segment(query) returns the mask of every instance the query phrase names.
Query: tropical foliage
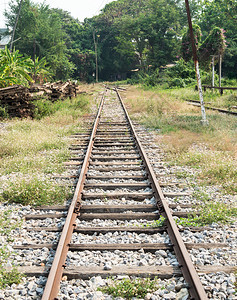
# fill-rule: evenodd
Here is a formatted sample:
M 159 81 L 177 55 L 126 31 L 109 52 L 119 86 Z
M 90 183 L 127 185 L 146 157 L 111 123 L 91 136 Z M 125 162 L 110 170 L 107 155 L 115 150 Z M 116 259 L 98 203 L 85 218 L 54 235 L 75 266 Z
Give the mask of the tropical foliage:
M 0 87 L 4 87 L 9 86 L 15 84 L 26 85 L 30 82 L 42 80 L 44 78 L 48 78 L 49 74 L 50 74 L 46 66 L 46 61 L 44 58 L 40 60 L 36 57 L 34 62 L 28 57 L 24 57 L 19 51 L 14 49 L 11 53 L 7 47 L 4 49 L 0 50 Z
M 192 51 L 189 39 L 187 17 L 184 0 L 119 0 L 111 2 L 104 7 L 99 15 L 92 18 L 85 19 L 83 23 L 74 18 L 67 12 L 60 9 L 52 9 L 44 3 L 35 3 L 31 0 L 24 0 L 15 36 L 15 46 L 20 53 L 28 55 L 35 62 L 35 57 L 44 58 L 53 75 L 53 79 L 68 79 L 69 77 L 86 81 L 93 81 L 92 75 L 95 71 L 95 42 L 92 36 L 96 37 L 99 72 L 99 78 L 105 80 L 124 79 L 131 76 L 134 69 L 139 69 L 144 74 L 156 74 L 159 67 L 176 62 L 181 55 L 186 61 L 190 60 Z M 236 0 L 189 0 L 193 22 L 198 25 L 194 26 L 201 65 L 206 65 L 212 54 L 225 51 L 223 62 L 223 71 L 225 76 L 236 77 L 237 61 L 237 35 L 236 31 L 237 25 L 237 9 Z M 13 28 L 20 0 L 13 0 L 5 14 L 7 19 L 8 28 Z
M 223 55 L 227 46 L 226 43 L 224 32 L 224 30 L 218 27 L 215 27 L 210 33 L 205 40 L 201 43 L 201 37 L 202 35 L 200 27 L 198 25 L 194 25 L 193 28 L 194 35 L 195 39 L 196 47 L 198 51 L 199 59 L 202 65 L 208 67 L 211 61 L 212 56 L 215 55 Z M 182 57 L 183 57 L 185 61 L 189 61 L 192 57 L 192 47 L 190 37 L 190 33 L 188 29 L 187 32 L 183 35 L 182 42 Z

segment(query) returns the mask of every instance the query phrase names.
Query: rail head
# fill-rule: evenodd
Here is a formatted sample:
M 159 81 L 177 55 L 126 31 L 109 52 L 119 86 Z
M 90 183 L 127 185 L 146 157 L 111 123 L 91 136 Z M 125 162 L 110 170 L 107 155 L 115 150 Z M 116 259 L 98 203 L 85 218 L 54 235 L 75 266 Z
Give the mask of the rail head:
M 161 211 L 162 215 L 166 218 L 167 230 L 173 244 L 174 250 L 177 256 L 183 275 L 185 279 L 188 283 L 191 297 L 196 300 L 206 300 L 208 299 L 202 284 L 197 273 L 184 243 L 178 229 L 176 224 L 173 218 L 161 188 L 156 178 L 155 174 L 147 156 L 138 137 L 121 97 L 117 89 L 114 88 L 120 101 L 126 116 L 128 122 L 131 128 L 131 131 L 137 144 L 138 149 L 143 160 L 156 197 L 158 209 Z

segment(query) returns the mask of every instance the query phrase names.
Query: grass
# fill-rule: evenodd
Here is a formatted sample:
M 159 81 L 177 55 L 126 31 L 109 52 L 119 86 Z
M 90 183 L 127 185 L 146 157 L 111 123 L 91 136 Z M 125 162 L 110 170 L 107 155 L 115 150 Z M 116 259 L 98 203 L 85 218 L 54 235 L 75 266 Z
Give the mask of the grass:
M 234 220 L 233 219 L 237 217 L 237 208 L 223 203 L 206 202 L 199 206 L 199 209 L 200 215 L 192 214 L 187 218 L 180 218 L 176 220 L 177 224 L 184 226 L 202 226 L 209 225 L 213 223 L 218 223 L 225 224 L 230 223 Z
M 121 297 L 127 299 L 132 299 L 133 297 L 140 298 L 144 299 L 147 293 L 151 293 L 155 291 L 159 288 L 157 278 L 153 280 L 149 278 L 137 278 L 133 280 L 125 278 L 119 281 L 113 281 L 111 285 L 109 285 L 102 287 L 98 288 L 98 290 L 111 295 L 114 297 Z
M 56 203 L 62 204 L 65 199 L 70 198 L 71 194 L 67 186 L 61 186 L 49 180 L 45 179 L 40 179 L 36 177 L 31 177 L 29 178 L 23 178 L 19 180 L 15 180 L 9 183 L 7 188 L 4 190 L 0 196 L 0 201 L 3 202 L 16 203 L 20 203 L 24 205 L 52 205 Z
M 185 89 L 163 90 L 156 88 L 149 90 L 132 86 L 128 88 L 126 92 L 123 92 L 126 105 L 132 117 L 141 122 L 144 126 L 153 130 L 158 130 L 160 134 L 159 141 L 162 141 L 168 160 L 176 164 L 190 166 L 200 170 L 198 177 L 201 183 L 206 184 L 215 184 L 220 185 L 224 193 L 236 194 L 237 186 L 237 176 L 236 172 L 237 166 L 236 162 L 237 146 L 237 124 L 235 116 L 227 115 L 223 115 L 215 112 L 207 111 L 207 118 L 209 122 L 209 126 L 202 126 L 200 108 L 190 106 L 182 100 L 190 93 L 190 88 Z M 197 97 L 197 92 L 191 91 L 191 96 L 194 92 Z
M 0 289 L 4 288 L 14 283 L 16 284 L 20 283 L 23 277 L 23 275 L 17 271 L 16 267 L 13 266 L 9 271 L 6 262 L 7 262 L 10 255 L 11 254 L 7 245 L 2 245 L 0 248 Z M 15 229 L 21 227 L 22 222 L 16 219 L 12 218 L 12 215 L 14 215 L 14 211 L 9 210 L 5 210 L 0 213 L 0 232 L 1 236 L 5 236 L 7 241 L 12 241 L 11 236 L 11 232 Z
M 193 197 L 200 202 L 198 205 L 194 206 L 194 209 L 198 210 L 199 214 L 192 213 L 186 218 L 177 218 L 176 223 L 183 226 L 202 226 L 209 225 L 213 223 L 218 223 L 223 224 L 232 223 L 237 216 L 237 208 L 231 205 L 216 201 L 211 200 L 210 196 L 206 193 L 199 190 L 194 193 Z
M 165 220 L 165 217 L 161 216 L 160 217 L 159 219 L 154 221 L 150 223 L 145 224 L 144 223 L 142 227 L 150 227 L 154 228 L 156 227 L 160 227 L 164 226 L 166 218 Z
M 17 203 L 24 205 L 47 205 L 60 204 L 71 196 L 70 189 L 66 186 L 60 186 L 51 178 L 53 173 L 60 173 L 64 171 L 62 164 L 69 156 L 69 152 L 68 147 L 70 142 L 68 137 L 72 134 L 80 131 L 81 121 L 81 116 L 89 112 L 89 96 L 83 95 L 71 100 L 59 101 L 52 103 L 44 99 L 38 100 L 36 104 L 35 119 L 20 119 L 2 120 L 5 123 L 4 130 L 0 130 L 0 202 Z M 0 289 L 9 286 L 14 283 L 17 284 L 21 282 L 23 275 L 18 272 L 16 266 L 10 260 L 11 253 L 7 244 L 12 241 L 11 236 L 11 232 L 16 228 L 21 226 L 21 221 L 14 218 L 14 212 L 9 209 L 0 213 L 0 236 L 6 241 L 0 248 Z M 0 118 L 7 117 L 2 109 L 0 112 Z
M 62 162 L 67 160 L 70 156 L 69 145 L 69 136 L 79 131 L 81 126 L 81 117 L 89 111 L 89 95 L 80 95 L 79 97 L 51 103 L 43 99 L 37 101 L 39 105 L 36 111 L 37 119 L 20 119 L 5 120 L 6 126 L 4 130 L 0 131 L 0 185 L 4 190 L 0 197 L 0 201 L 5 201 L 36 205 L 62 203 L 60 202 L 71 195 L 68 190 L 59 186 L 51 180 L 44 180 L 41 178 L 50 176 L 55 173 L 61 173 L 65 170 Z M 6 175 L 10 178 L 21 178 L 15 181 L 10 181 L 7 188 L 5 189 L 6 181 L 2 175 Z
M 222 108 L 228 110 L 234 110 L 233 106 L 236 106 L 237 97 L 237 93 L 236 91 L 228 90 L 224 90 L 224 92 L 222 96 L 221 96 L 219 91 L 217 90 L 213 91 L 209 89 L 207 89 L 207 91 L 203 93 L 204 97 L 204 100 L 207 106 Z M 176 98 L 184 100 L 195 100 L 199 101 L 199 95 L 197 91 L 195 91 L 193 87 L 188 87 L 190 88 L 181 88 L 177 89 L 165 90 L 164 93 Z M 237 83 L 233 86 L 237 87 Z

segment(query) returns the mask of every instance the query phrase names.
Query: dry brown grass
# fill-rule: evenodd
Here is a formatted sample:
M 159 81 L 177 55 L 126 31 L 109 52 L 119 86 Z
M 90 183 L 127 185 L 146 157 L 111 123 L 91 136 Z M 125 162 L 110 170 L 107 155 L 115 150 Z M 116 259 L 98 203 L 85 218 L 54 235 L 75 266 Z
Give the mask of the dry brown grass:
M 126 92 L 121 92 L 121 95 L 124 96 L 124 100 L 129 108 L 130 113 L 134 114 L 152 112 L 152 114 L 156 113 L 161 114 L 161 113 L 166 114 L 174 114 L 178 111 L 183 114 L 190 112 L 198 114 L 200 110 L 198 108 L 191 106 L 184 102 L 178 101 L 174 98 L 170 97 L 162 93 L 157 93 L 157 91 L 148 91 L 150 90 L 145 91 L 141 88 L 133 86 L 129 86 Z
M 201 115 L 200 108 L 191 106 L 182 100 L 183 97 L 172 94 L 172 91 L 162 91 L 158 89 L 149 91 L 141 88 L 132 86 L 127 89 L 127 91 L 122 93 L 125 98 L 125 103 L 128 108 L 130 115 L 140 121 L 147 127 L 161 131 L 160 132 L 158 140 L 161 138 L 167 156 L 171 161 L 182 165 L 186 165 L 201 169 L 201 174 L 200 179 L 205 183 L 222 185 L 225 192 L 235 193 L 237 184 L 236 164 L 237 148 L 236 117 L 220 114 L 215 112 L 207 111 L 207 117 L 209 121 L 209 126 L 205 127 L 201 125 Z

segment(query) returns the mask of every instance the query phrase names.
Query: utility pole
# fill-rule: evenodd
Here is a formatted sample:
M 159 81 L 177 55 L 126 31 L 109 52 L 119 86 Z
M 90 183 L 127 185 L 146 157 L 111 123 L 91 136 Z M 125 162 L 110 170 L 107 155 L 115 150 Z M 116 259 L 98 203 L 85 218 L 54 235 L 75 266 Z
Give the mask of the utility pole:
M 221 83 L 222 69 L 222 56 L 219 52 L 219 87 L 221 87 Z
M 94 31 L 93 29 L 93 36 L 95 51 L 96 68 L 96 82 L 98 82 L 98 56 L 97 45 L 98 41 L 96 41 L 95 29 Z
M 12 51 L 14 40 L 15 33 L 17 25 L 19 18 L 20 13 L 23 1 L 24 0 L 21 0 L 19 6 L 18 14 L 17 15 L 13 30 L 11 39 L 10 48 L 10 52 Z
M 215 79 L 214 81 L 215 77 L 215 55 L 212 55 L 212 87 L 214 87 L 215 81 L 214 83 Z M 214 93 L 214 88 L 212 90 Z
M 198 88 L 200 101 L 201 107 L 202 117 L 202 121 L 203 125 L 207 125 L 208 123 L 206 116 L 204 102 L 200 75 L 198 59 L 196 46 L 193 32 L 192 19 L 191 21 L 190 9 L 188 0 L 185 0 L 187 15 L 188 19 L 190 36 L 191 40 L 193 56 L 193 58 L 195 66 L 197 80 L 197 84 Z

